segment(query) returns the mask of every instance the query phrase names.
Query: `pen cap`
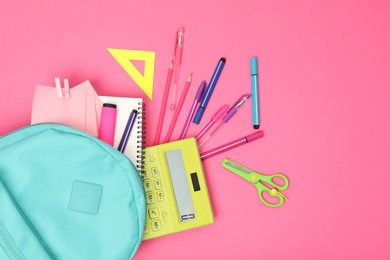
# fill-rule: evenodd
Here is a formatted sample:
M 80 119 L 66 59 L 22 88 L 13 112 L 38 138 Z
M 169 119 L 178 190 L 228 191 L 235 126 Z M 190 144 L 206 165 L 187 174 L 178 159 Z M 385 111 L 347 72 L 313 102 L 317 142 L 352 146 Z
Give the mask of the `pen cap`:
M 177 34 L 176 40 L 176 44 L 181 46 L 182 44 L 183 46 L 184 41 L 184 37 L 185 29 L 186 28 L 182 27 L 178 29 Z
M 204 80 L 200 83 L 202 84 L 200 85 L 195 97 L 195 99 L 199 102 L 200 102 L 205 91 L 206 87 L 206 83 Z
M 193 123 L 198 124 L 199 124 L 201 120 L 205 110 L 204 108 L 199 106 L 197 111 L 196 112 L 195 117 L 194 115 Z
M 261 130 L 259 131 L 257 131 L 247 136 L 246 135 L 247 142 L 250 142 L 258 139 L 263 137 L 264 136 L 264 132 Z
M 184 27 L 181 27 L 177 32 L 176 42 L 174 60 L 175 58 L 175 64 L 180 64 L 182 59 L 182 55 L 184 39 Z
M 234 109 L 234 107 L 230 109 L 227 113 L 222 119 L 223 122 L 225 123 L 229 121 L 234 115 L 237 111 L 238 110 Z
M 114 138 L 116 121 L 116 112 L 117 114 L 116 106 L 115 104 L 105 103 L 104 103 L 102 108 L 101 115 L 101 120 L 99 132 L 99 139 L 107 143 L 112 146 L 114 142 Z
M 229 107 L 230 106 L 226 104 L 222 106 L 215 114 L 212 118 L 211 120 L 216 121 L 217 121 L 225 114 Z
M 251 71 L 251 75 L 257 75 L 258 73 L 258 61 L 257 57 L 252 57 L 250 60 Z
M 236 113 L 241 107 L 251 96 L 250 94 L 243 94 L 237 101 L 228 111 L 224 117 L 222 119 L 223 122 L 225 123 L 229 121 Z

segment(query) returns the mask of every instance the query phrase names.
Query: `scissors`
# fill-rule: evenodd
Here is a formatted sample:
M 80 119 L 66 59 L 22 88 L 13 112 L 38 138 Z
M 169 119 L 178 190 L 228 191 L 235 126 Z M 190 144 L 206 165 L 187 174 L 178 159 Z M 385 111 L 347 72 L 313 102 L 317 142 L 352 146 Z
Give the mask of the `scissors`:
M 260 200 L 267 206 L 272 207 L 277 207 L 282 206 L 284 202 L 288 200 L 286 196 L 282 194 L 279 190 L 284 190 L 288 188 L 289 183 L 287 177 L 284 175 L 279 173 L 270 175 L 264 175 L 249 169 L 229 159 L 224 159 L 222 162 L 222 166 L 232 172 L 240 176 L 255 185 L 258 191 Z M 271 203 L 264 198 L 263 194 L 264 192 L 268 193 L 271 197 L 276 197 L 280 200 L 276 203 Z M 274 178 L 281 178 L 285 183 L 281 186 L 274 182 Z

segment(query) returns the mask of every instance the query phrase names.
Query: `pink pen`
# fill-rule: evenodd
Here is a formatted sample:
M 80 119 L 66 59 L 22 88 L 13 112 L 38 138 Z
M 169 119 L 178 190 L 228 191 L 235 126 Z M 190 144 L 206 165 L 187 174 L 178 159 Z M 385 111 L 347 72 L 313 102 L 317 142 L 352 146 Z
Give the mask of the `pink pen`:
M 185 85 L 179 101 L 178 106 L 175 112 L 173 117 L 164 142 L 165 143 L 169 142 L 174 128 L 176 123 L 185 99 L 192 81 L 192 74 L 191 74 L 188 79 Z
M 230 106 L 225 104 L 217 111 L 211 119 L 210 121 L 201 131 L 196 137 L 195 139 L 198 141 L 217 121 L 225 114 L 229 107 Z
M 250 94 L 245 94 L 241 96 L 227 112 L 225 116 L 224 116 L 219 124 L 204 138 L 203 139 L 198 145 L 199 148 L 201 148 L 214 134 L 232 118 L 243 105 L 251 96 Z
M 171 110 L 175 110 L 176 106 L 176 100 L 177 90 L 179 82 L 180 71 L 182 56 L 183 47 L 184 33 L 184 27 L 181 27 L 178 31 L 177 33 L 175 50 L 174 59 L 174 79 L 172 91 L 172 99 L 170 108 Z
M 192 119 L 193 115 L 194 115 L 197 104 L 199 104 L 203 95 L 204 91 L 206 87 L 206 82 L 204 81 L 203 80 L 201 84 L 199 87 L 192 105 L 189 113 L 187 117 L 183 128 L 180 134 L 179 140 L 184 139 Z
M 168 100 L 168 96 L 171 83 L 172 76 L 173 70 L 173 61 L 172 61 L 169 67 L 168 74 L 164 91 L 163 98 L 160 111 L 159 119 L 157 127 L 156 135 L 154 145 L 158 145 L 160 142 L 160 138 L 162 130 L 162 127 L 164 119 L 167 101 Z
M 237 147 L 256 140 L 264 136 L 264 133 L 261 129 L 260 131 L 256 131 L 256 132 L 238 139 L 222 145 L 220 146 L 200 154 L 201 160 L 204 160 L 211 157 L 215 155 L 217 155 L 223 152 Z

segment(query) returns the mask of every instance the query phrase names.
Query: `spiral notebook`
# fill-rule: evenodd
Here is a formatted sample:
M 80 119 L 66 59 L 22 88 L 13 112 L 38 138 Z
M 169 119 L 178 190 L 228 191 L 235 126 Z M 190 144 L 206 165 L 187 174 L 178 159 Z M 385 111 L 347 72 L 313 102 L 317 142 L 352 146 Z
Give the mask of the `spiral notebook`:
M 117 105 L 117 113 L 115 130 L 114 143 L 114 147 L 118 148 L 122 136 L 131 111 L 135 109 L 138 113 L 137 119 L 129 138 L 124 154 L 129 158 L 136 167 L 141 174 L 142 158 L 142 153 L 143 145 L 145 141 L 144 131 L 143 131 L 145 123 L 145 109 L 142 98 L 115 97 L 111 96 L 99 96 L 103 104 L 104 103 L 111 103 Z

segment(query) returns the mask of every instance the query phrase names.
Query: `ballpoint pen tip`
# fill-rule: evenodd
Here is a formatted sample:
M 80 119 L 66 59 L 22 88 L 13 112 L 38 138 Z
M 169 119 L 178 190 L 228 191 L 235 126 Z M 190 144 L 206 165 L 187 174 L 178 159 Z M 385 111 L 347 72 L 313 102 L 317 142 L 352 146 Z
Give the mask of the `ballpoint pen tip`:
M 170 64 L 169 69 L 173 69 L 173 59 Z
M 192 73 L 191 73 L 187 81 L 192 81 Z

